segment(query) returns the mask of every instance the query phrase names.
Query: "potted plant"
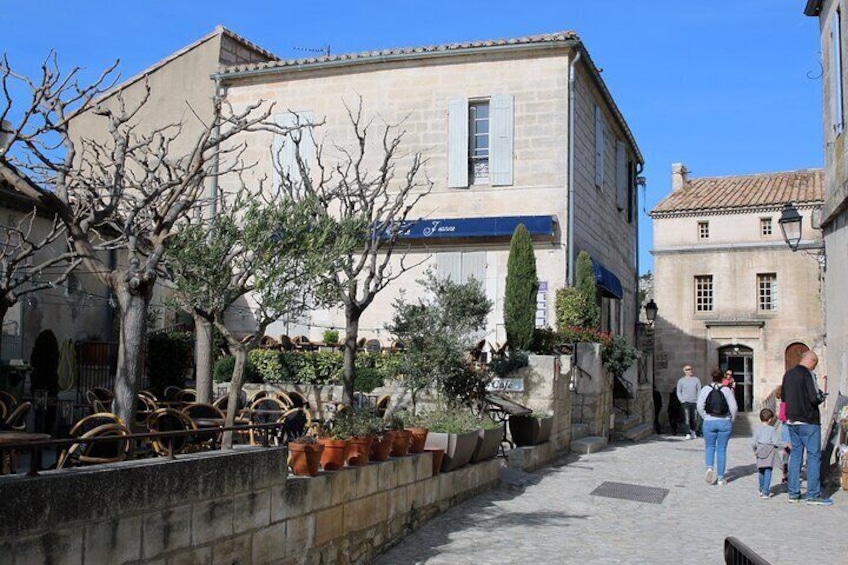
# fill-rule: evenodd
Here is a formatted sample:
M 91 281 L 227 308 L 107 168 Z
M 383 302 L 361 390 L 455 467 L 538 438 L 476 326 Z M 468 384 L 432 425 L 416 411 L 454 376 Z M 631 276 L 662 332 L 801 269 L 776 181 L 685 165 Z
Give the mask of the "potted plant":
M 429 431 L 425 446 L 427 448 L 441 448 L 444 452 L 441 468 L 441 472 L 448 472 L 461 467 L 469 463 L 477 444 L 477 421 L 467 408 L 458 407 L 451 409 L 444 409 L 432 411 L 421 416 Z
M 512 439 L 516 446 L 526 446 L 537 445 L 548 441 L 551 433 L 553 421 L 553 416 L 543 412 L 535 412 L 526 416 L 509 416 L 509 428 Z
M 370 458 L 373 461 L 388 461 L 391 453 L 395 432 L 381 423 L 380 428 L 375 434 L 371 449 Z
M 347 411 L 337 412 L 331 423 L 331 427 L 324 430 L 322 436 L 319 441 L 324 447 L 321 459 L 321 465 L 323 469 L 329 471 L 341 469 L 346 464 L 348 446 L 351 435 L 351 429 L 349 423 L 350 419 L 342 415 Z
M 405 428 L 404 420 L 399 414 L 395 413 L 389 417 L 389 429 L 393 431 L 392 440 L 391 456 L 396 457 L 402 457 L 408 454 L 411 437 L 411 432 Z
M 324 448 L 313 436 L 301 436 L 288 442 L 288 465 L 295 476 L 316 476 L 318 472 Z
M 487 418 L 480 418 L 480 427 L 477 431 L 478 433 L 476 446 L 471 459 L 471 463 L 474 463 L 494 458 L 497 454 L 504 436 L 504 425 Z
M 347 427 L 350 435 L 346 460 L 348 466 L 363 466 L 368 464 L 370 456 L 371 448 L 374 437 L 381 427 L 381 421 L 372 408 L 361 408 L 342 411 L 340 418 L 346 420 L 343 425 Z
M 410 434 L 409 453 L 415 454 L 424 452 L 426 442 L 426 438 L 428 434 L 428 429 L 420 417 L 404 412 L 402 417 L 404 422 L 404 427 Z

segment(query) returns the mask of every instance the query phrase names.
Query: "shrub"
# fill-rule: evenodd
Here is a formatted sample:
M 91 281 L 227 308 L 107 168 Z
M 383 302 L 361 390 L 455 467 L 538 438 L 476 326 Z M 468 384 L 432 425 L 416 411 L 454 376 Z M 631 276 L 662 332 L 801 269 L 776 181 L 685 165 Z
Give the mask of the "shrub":
M 460 408 L 454 408 L 452 409 L 442 409 L 425 412 L 421 414 L 420 419 L 421 425 L 426 428 L 432 433 L 450 433 L 457 434 L 475 430 L 482 427 L 480 420 L 468 411 Z
M 519 224 L 513 234 L 508 258 L 504 300 L 504 321 L 508 342 L 513 349 L 528 349 L 531 344 L 535 327 L 535 316 L 537 305 L 537 296 L 538 284 L 535 254 L 531 237 L 524 224 Z
M 322 338 L 324 343 L 328 345 L 334 345 L 338 343 L 339 339 L 339 331 L 334 329 L 328 329 L 323 332 Z
M 356 368 L 354 379 L 354 390 L 368 393 L 377 388 L 383 386 L 384 382 L 380 371 L 375 368 L 369 367 Z
M 277 383 L 283 381 L 283 365 L 281 352 L 265 349 L 257 348 L 248 352 L 248 360 L 256 369 L 261 377 L 262 381 L 268 383 Z
M 635 360 L 639 358 L 640 354 L 638 350 L 632 346 L 621 336 L 616 335 L 603 347 L 602 354 L 602 361 L 606 369 L 611 373 L 620 375 L 632 366 Z
M 296 376 L 296 382 L 321 385 L 334 383 L 342 380 L 344 358 L 342 352 L 333 351 L 331 352 L 313 352 L 306 354 L 302 354 L 302 364 Z
M 598 305 L 597 292 L 597 282 L 595 278 L 594 270 L 591 257 L 587 252 L 581 251 L 578 256 L 576 271 L 576 285 L 586 300 L 586 308 L 583 321 L 579 325 L 586 327 L 594 328 L 598 327 L 600 319 L 600 309 Z
M 512 351 L 509 355 L 503 356 L 494 356 L 488 365 L 488 370 L 497 377 L 504 377 L 513 372 L 529 365 L 529 360 L 527 355 L 520 351 Z
M 537 328 L 534 333 L 534 337 L 530 349 L 532 353 L 545 355 L 550 354 L 557 353 L 562 343 L 560 336 L 556 332 L 549 328 Z
M 191 332 L 177 331 L 164 331 L 148 334 L 147 345 L 147 370 L 150 380 L 150 389 L 156 393 L 161 393 L 169 386 L 184 388 L 186 376 L 193 366 L 194 337 Z
M 220 358 L 216 361 L 213 372 L 213 377 L 214 381 L 219 383 L 224 382 L 231 382 L 233 372 L 235 365 L 235 356 L 228 355 Z M 261 375 L 248 356 L 245 368 L 245 383 L 263 383 Z

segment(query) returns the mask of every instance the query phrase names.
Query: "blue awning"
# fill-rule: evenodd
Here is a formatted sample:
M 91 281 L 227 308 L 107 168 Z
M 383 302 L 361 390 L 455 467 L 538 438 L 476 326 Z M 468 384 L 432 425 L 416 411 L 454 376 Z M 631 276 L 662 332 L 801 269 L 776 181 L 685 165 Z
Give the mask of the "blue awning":
M 403 239 L 483 238 L 510 237 L 519 223 L 524 224 L 531 236 L 541 236 L 554 237 L 556 226 L 556 216 L 524 216 L 428 219 L 413 220 L 408 222 L 400 236 Z
M 622 286 L 618 277 L 593 258 L 592 263 L 597 286 L 605 297 L 623 299 L 623 293 Z

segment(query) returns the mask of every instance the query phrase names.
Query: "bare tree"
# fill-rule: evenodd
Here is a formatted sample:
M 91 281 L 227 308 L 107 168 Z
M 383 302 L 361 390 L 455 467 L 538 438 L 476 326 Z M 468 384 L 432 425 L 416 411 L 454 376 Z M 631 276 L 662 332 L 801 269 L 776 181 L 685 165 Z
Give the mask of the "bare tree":
M 344 346 L 344 401 L 350 403 L 353 399 L 355 364 L 360 318 L 379 292 L 416 265 L 405 262 L 406 255 L 399 245 L 401 235 L 409 226 L 408 217 L 412 209 L 432 188 L 433 184 L 424 172 L 426 161 L 422 153 L 407 154 L 403 152 L 402 142 L 405 134 L 401 124 L 375 124 L 374 120 L 364 120 L 362 112 L 362 99 L 355 108 L 345 105 L 354 135 L 352 147 L 333 145 L 340 157 L 330 160 L 324 157 L 324 147 L 315 142 L 316 164 L 314 175 L 301 155 L 299 144 L 305 141 L 296 136 L 292 140 L 299 146 L 295 153 L 299 171 L 296 179 L 281 166 L 278 154 L 274 160 L 276 169 L 286 190 L 314 195 L 321 204 L 317 212 L 339 224 L 338 232 L 348 229 L 360 229 L 360 244 L 344 254 L 322 279 L 322 291 L 325 297 L 343 305 L 346 323 Z M 380 154 L 372 158 L 367 147 L 372 135 L 377 135 Z M 404 169 L 399 175 L 398 166 L 402 160 Z M 369 170 L 369 163 L 376 163 L 375 171 Z M 391 261 L 396 254 L 399 261 Z
M 222 176 L 242 169 L 241 147 L 233 138 L 242 132 L 262 128 L 272 110 L 260 101 L 237 113 L 216 98 L 207 121 L 194 114 L 196 134 L 190 136 L 184 122 L 157 127 L 141 127 L 137 115 L 150 96 L 147 84 L 139 102 L 128 104 L 119 92 L 98 103 L 115 79 L 115 65 L 89 84 L 81 85 L 79 67 L 63 74 L 52 52 L 43 64 L 37 81 L 14 73 L 5 57 L 0 65 L 3 97 L 0 118 L 12 121 L 9 143 L 0 152 L 0 174 L 14 189 L 35 200 L 57 215 L 65 226 L 70 246 L 89 270 L 114 292 L 120 307 L 120 333 L 114 404 L 116 413 L 126 421 L 134 419 L 137 385 L 141 375 L 147 309 L 171 233 L 198 199 L 211 170 Z M 104 141 L 84 138 L 74 139 L 69 132 L 69 123 L 74 114 L 92 112 L 106 133 Z M 119 250 L 126 254 L 125 263 L 114 266 L 104 260 L 100 250 Z M 13 90 L 26 86 L 31 97 L 13 111 Z M 178 139 L 191 148 L 179 153 L 172 149 Z
M 31 211 L 20 217 L 14 225 L 0 226 L 0 320 L 4 319 L 8 310 L 18 303 L 23 296 L 62 285 L 81 261 L 72 250 L 56 246 L 63 241 L 64 227 L 56 216 L 52 220 L 44 218 L 47 230 L 37 229 L 38 211 L 35 206 Z M 3 332 L 0 332 L 1 345 Z

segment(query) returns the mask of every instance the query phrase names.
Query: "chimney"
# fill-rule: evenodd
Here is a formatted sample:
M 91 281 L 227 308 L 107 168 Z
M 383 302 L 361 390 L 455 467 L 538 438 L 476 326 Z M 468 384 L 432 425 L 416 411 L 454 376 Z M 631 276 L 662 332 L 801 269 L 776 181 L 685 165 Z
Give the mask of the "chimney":
M 672 163 L 672 192 L 679 190 L 684 186 L 688 179 L 688 171 L 682 163 Z

